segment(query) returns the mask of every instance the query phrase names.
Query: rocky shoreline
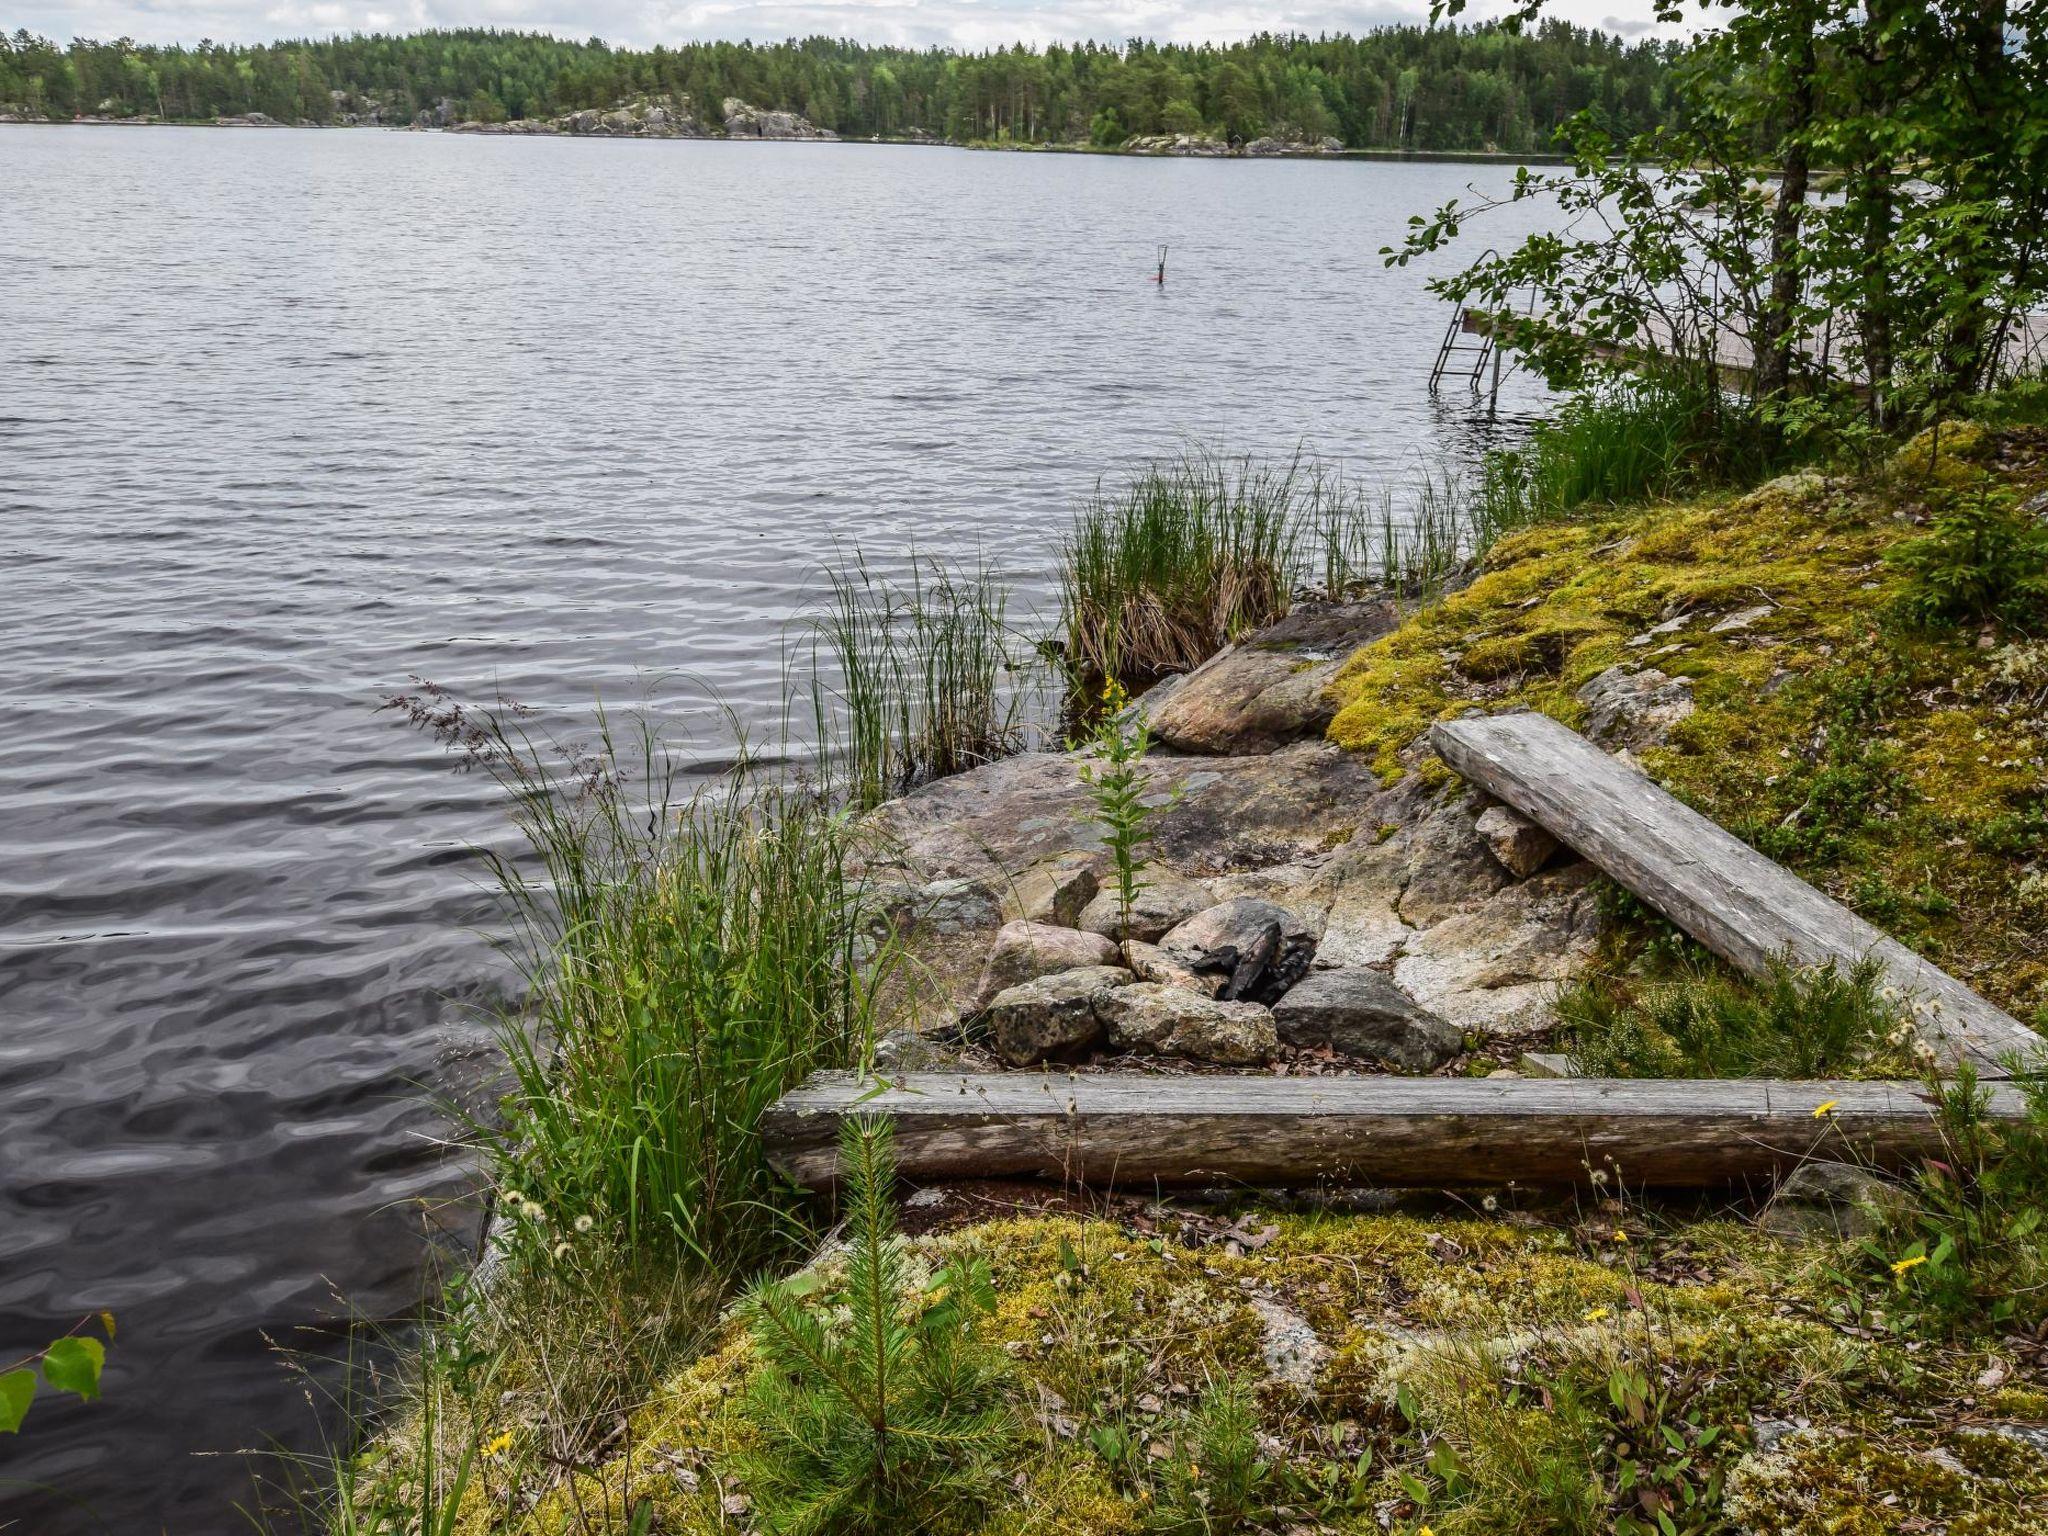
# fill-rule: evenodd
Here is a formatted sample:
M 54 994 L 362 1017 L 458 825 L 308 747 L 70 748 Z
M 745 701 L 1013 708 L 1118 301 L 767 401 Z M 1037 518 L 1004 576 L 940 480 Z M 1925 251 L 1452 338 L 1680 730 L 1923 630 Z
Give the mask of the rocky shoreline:
M 1269 1069 L 1277 1073 L 1519 1071 L 1524 1052 L 1549 1044 L 1552 995 L 1593 961 L 1601 924 L 1592 868 L 1534 825 L 1449 776 L 1419 739 L 1389 784 L 1357 755 L 1326 742 L 1329 685 L 1345 657 L 1397 626 L 1402 605 L 1381 601 L 1306 606 L 1138 700 L 1159 745 L 1148 759 L 1156 839 L 1126 933 L 1074 753 L 1029 753 L 923 787 L 871 815 L 880 855 L 863 872 L 883 898 L 874 938 L 894 937 L 906 958 L 892 986 L 878 1054 L 885 1069 Z M 1621 752 L 1655 743 L 1687 707 L 1660 672 L 1619 665 L 1585 687 L 1597 738 Z

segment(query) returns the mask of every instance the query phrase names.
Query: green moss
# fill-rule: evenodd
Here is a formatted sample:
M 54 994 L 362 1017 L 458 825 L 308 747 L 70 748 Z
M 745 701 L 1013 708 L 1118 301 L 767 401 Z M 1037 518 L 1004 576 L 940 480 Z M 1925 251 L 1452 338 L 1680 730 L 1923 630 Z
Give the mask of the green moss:
M 1966 484 L 1982 476 L 1978 464 L 1991 444 L 1991 434 L 1980 424 L 1970 421 L 1946 420 L 1924 430 L 1897 451 L 1892 460 L 1893 471 L 1909 480 L 1951 486 Z
M 1953 1536 L 2031 1536 L 2040 1529 L 2040 1511 L 2048 1506 L 2048 1457 L 1998 1436 L 1980 1432 L 1907 1430 L 1884 1435 L 1822 1427 L 1792 1435 L 1770 1454 L 1752 1458 L 1733 1478 L 1727 1501 L 1731 1515 L 1747 1528 L 1780 1536 L 1891 1536 L 1903 1530 L 1945 1530 Z
M 2048 900 L 2048 879 L 2026 882 L 2048 862 L 2048 721 L 2037 702 L 2042 687 L 2005 675 L 2028 666 L 2019 646 L 1980 650 L 1975 635 L 1901 634 L 1888 621 L 1904 577 L 1883 553 L 1916 533 L 1914 469 L 1977 474 L 1986 463 L 2040 462 L 2035 445 L 1956 421 L 1907 445 L 1889 475 L 1858 483 L 1789 476 L 1748 493 L 1602 513 L 1598 521 L 1541 526 L 1501 541 L 1474 582 L 1352 656 L 1335 679 L 1332 740 L 1367 757 L 1384 782 L 1417 768 L 1436 780 L 1449 772 L 1417 744 L 1432 723 L 1470 711 L 1530 706 L 1578 728 L 1586 715 L 1576 692 L 1612 665 L 1650 665 L 1692 681 L 1695 712 L 1641 758 L 1665 787 L 2027 1019 L 2048 1011 L 2048 959 L 2029 942 Z

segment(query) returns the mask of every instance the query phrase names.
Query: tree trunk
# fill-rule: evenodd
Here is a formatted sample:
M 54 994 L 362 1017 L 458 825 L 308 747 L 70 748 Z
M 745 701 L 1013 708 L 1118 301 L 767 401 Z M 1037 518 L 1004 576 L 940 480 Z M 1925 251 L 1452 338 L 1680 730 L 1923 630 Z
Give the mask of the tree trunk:
M 1812 14 L 1802 17 L 1803 29 L 1792 63 L 1796 75 L 1787 100 L 1780 188 L 1772 224 L 1769 289 L 1755 344 L 1755 390 L 1760 399 L 1782 394 L 1789 385 L 1797 337 L 1796 316 L 1801 295 L 1800 240 L 1810 179 L 1810 155 L 1807 137 L 1814 113 L 1816 60 Z

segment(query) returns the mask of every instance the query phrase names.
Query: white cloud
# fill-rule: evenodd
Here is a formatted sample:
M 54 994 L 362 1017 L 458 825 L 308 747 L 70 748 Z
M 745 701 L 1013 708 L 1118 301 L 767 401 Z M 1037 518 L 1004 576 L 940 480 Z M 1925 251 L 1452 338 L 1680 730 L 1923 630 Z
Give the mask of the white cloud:
M 1427 19 L 1429 0 L 1284 0 L 1275 6 L 1254 0 L 967 0 L 25 0 L 16 0 L 6 22 L 54 38 L 130 36 L 145 42 L 251 41 L 355 31 L 410 31 L 428 27 L 479 26 L 543 30 L 576 39 L 593 35 L 635 46 L 713 39 L 773 40 L 821 34 L 879 43 L 967 48 L 1089 39 L 1114 42 L 1133 37 L 1186 42 L 1237 40 L 1258 31 L 1348 32 Z M 1612 15 L 1613 0 L 1555 0 L 1551 13 L 1632 36 L 1653 30 L 1651 0 L 1626 0 L 1630 15 Z M 1509 0 L 1472 0 L 1467 19 L 1504 14 Z

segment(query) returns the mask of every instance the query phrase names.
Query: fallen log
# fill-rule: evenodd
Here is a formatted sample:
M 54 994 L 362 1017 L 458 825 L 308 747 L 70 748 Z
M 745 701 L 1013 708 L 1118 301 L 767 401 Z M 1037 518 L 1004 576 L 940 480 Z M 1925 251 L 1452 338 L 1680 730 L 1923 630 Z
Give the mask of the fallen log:
M 836 1178 L 838 1123 L 848 1115 L 881 1115 L 894 1122 L 896 1157 L 905 1176 L 920 1180 L 1043 1177 L 1091 1186 L 1363 1184 L 1414 1187 L 1581 1184 L 1597 1170 L 1627 1187 L 1709 1187 L 1772 1176 L 1815 1156 L 1881 1168 L 1899 1168 L 1940 1149 L 1931 1107 L 1917 1083 L 1752 1080 L 1476 1079 L 1376 1077 L 1121 1076 L 1026 1073 L 913 1074 L 881 1082 L 837 1072 L 818 1074 L 767 1111 L 760 1130 L 772 1165 L 799 1184 L 821 1188 Z M 2001 1084 L 1988 1090 L 1991 1115 L 2014 1119 L 2024 1112 L 2020 1091 Z
M 1970 1060 L 1984 1076 L 2007 1076 L 2010 1060 L 2048 1061 L 2044 1039 L 1938 968 L 1561 724 L 1532 711 L 1437 723 L 1431 744 L 1446 763 L 1467 779 L 1535 821 L 1718 955 L 1750 975 L 1762 975 L 1773 957 L 1786 956 L 1802 968 L 1833 962 L 1844 969 L 1873 956 L 1927 1041 L 1952 1061 Z

